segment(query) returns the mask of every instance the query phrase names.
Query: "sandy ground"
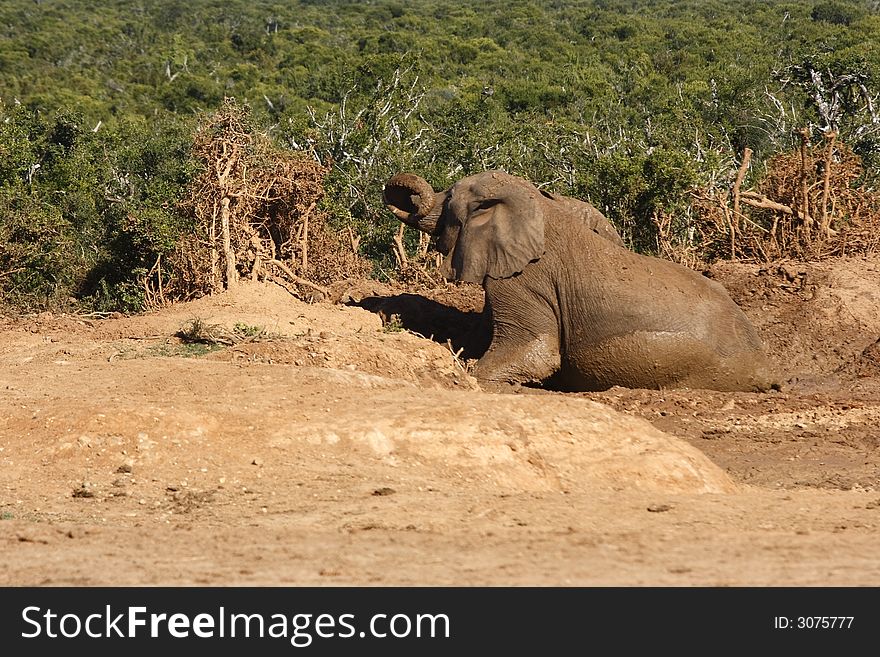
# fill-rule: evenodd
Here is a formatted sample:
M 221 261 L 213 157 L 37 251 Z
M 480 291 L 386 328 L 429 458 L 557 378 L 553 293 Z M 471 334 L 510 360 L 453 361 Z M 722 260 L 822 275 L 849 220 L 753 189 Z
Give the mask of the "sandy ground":
M 613 389 L 603 393 L 565 394 L 528 389 L 482 390 L 465 370 L 480 349 L 481 291 L 471 285 L 415 294 L 371 282 L 341 283 L 334 292 L 339 303 L 304 304 L 273 285 L 246 284 L 228 293 L 140 316 L 107 318 L 51 315 L 0 318 L 0 585 L 880 585 L 880 428 L 880 257 L 764 266 L 722 263 L 706 273 L 727 286 L 761 331 L 786 385 L 782 391 L 763 394 Z M 177 335 L 197 321 L 201 333 L 230 344 L 191 344 Z

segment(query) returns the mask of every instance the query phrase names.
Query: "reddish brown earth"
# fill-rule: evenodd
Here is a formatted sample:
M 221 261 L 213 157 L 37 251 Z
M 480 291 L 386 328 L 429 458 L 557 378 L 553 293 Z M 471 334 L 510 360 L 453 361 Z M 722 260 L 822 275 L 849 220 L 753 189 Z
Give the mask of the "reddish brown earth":
M 340 283 L 333 291 L 340 303 L 304 304 L 273 285 L 243 285 L 234 291 L 145 315 L 104 319 L 46 314 L 0 318 L 0 584 L 338 585 L 880 585 L 880 427 L 880 257 L 763 266 L 721 263 L 707 273 L 725 284 L 760 330 L 786 386 L 767 394 L 613 389 L 599 394 L 564 394 L 527 389 L 482 391 L 465 370 L 480 350 L 481 291 L 469 285 L 417 295 L 372 282 Z M 175 336 L 194 319 L 235 344 L 208 349 Z

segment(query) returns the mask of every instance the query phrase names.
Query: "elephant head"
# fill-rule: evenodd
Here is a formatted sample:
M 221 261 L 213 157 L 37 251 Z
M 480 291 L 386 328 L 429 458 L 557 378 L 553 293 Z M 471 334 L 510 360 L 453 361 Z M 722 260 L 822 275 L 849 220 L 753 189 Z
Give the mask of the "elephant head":
M 404 223 L 438 237 L 437 249 L 446 256 L 441 272 L 449 279 L 480 283 L 488 276 L 495 279 L 509 278 L 521 272 L 531 262 L 540 258 L 544 252 L 544 217 L 541 200 L 543 194 L 528 182 L 501 171 L 489 171 L 462 179 L 445 192 L 436 193 L 424 179 L 411 173 L 397 174 L 386 183 L 383 198 L 387 208 Z

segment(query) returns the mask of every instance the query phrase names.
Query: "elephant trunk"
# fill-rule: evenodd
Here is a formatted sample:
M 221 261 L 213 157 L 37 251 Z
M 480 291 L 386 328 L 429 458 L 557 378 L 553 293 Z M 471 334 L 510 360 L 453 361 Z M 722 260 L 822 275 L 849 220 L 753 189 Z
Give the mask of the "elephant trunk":
M 400 173 L 387 180 L 383 192 L 383 201 L 387 209 L 393 213 L 399 220 L 410 226 L 432 235 L 436 234 L 438 227 L 438 222 L 443 206 L 443 193 L 436 193 L 428 182 L 415 174 L 405 173 Z

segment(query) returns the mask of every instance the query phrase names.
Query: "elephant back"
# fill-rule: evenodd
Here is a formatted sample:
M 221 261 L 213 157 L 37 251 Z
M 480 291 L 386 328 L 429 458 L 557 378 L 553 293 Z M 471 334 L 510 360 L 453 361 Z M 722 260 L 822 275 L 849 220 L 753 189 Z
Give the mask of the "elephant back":
M 618 246 L 625 247 L 625 244 L 611 222 L 594 206 L 588 202 L 568 197 L 555 195 L 542 191 L 548 203 L 556 213 L 569 215 L 584 222 L 590 230 L 605 239 Z

